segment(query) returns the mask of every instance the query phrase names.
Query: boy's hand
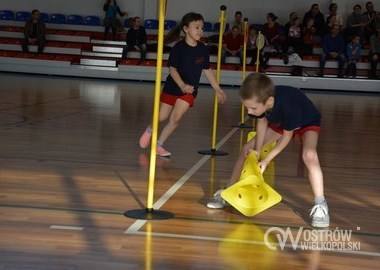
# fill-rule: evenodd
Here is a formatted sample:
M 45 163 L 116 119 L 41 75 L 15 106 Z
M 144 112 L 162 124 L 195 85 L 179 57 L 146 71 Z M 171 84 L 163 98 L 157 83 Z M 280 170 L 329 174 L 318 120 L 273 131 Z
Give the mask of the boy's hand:
M 265 160 L 261 160 L 258 164 L 261 171 L 261 173 L 265 173 L 264 172 L 268 164 L 268 162 L 264 159 Z
M 242 151 L 243 151 L 245 157 L 247 157 L 250 153 L 250 152 L 254 151 L 253 148 L 252 144 L 249 142 L 247 143 L 242 147 Z M 256 154 L 258 153 L 255 150 Z

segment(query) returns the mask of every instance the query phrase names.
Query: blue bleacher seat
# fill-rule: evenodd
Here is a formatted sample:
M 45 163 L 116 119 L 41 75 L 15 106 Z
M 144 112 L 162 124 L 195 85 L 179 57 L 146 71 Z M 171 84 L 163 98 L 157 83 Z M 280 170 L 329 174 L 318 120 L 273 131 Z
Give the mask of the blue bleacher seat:
M 66 20 L 66 16 L 63 14 L 55 13 L 57 14 L 51 14 L 50 19 L 50 23 L 59 24 L 65 24 Z
M 13 20 L 14 18 L 14 12 L 10 10 L 0 10 L 0 20 Z
M 67 18 L 66 24 L 67 22 L 67 24 L 76 25 L 82 25 L 83 23 L 83 17 L 79 15 L 69 15 Z
M 212 32 L 213 27 L 211 22 L 204 22 L 204 26 L 203 28 L 204 32 Z
M 85 18 L 84 16 L 83 23 L 84 25 L 99 26 L 100 24 L 100 18 L 97 16 L 86 16 Z
M 145 20 L 144 27 L 147 29 L 158 29 L 158 20 L 152 19 L 147 19 L 149 20 Z
M 40 14 L 40 18 L 43 22 L 48 23 L 49 21 L 49 15 L 46 13 L 41 12 Z
M 220 27 L 220 23 L 218 22 L 214 24 L 213 31 L 215 32 L 219 32 Z M 228 32 L 229 30 L 229 25 L 230 24 L 226 23 L 225 30 L 225 32 Z
M 177 24 L 177 22 L 173 20 L 165 20 L 164 25 L 164 29 L 166 30 L 170 30 L 174 28 Z
M 15 16 L 15 20 L 18 21 L 25 21 L 31 18 L 31 13 L 26 11 L 18 11 L 20 12 L 16 12 Z

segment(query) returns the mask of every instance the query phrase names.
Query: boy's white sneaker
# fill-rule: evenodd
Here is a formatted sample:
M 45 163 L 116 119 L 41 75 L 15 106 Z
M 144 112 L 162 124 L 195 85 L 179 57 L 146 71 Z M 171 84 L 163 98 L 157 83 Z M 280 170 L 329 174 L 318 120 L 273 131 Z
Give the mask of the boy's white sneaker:
M 225 189 L 221 189 L 217 191 L 216 191 L 214 195 L 213 196 L 212 200 L 207 203 L 207 207 L 209 208 L 216 209 L 221 209 L 228 205 L 228 204 L 221 196 L 221 192 Z
M 329 227 L 330 221 L 327 205 L 321 204 L 317 204 L 311 209 L 310 216 L 311 220 L 311 224 L 313 227 L 324 228 Z

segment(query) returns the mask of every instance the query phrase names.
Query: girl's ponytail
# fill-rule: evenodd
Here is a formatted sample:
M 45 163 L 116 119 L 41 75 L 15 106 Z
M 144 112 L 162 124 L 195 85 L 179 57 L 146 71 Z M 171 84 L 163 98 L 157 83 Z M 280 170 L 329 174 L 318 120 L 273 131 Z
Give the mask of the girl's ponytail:
M 166 45 L 167 44 L 170 43 L 176 40 L 180 37 L 181 32 L 185 26 L 188 27 L 191 22 L 194 21 L 204 21 L 203 16 L 200 14 L 192 12 L 191 12 L 184 15 L 180 23 L 174 28 L 169 31 L 165 37 L 164 41 Z
M 180 23 L 175 26 L 175 27 L 170 30 L 164 38 L 164 44 L 168 44 L 178 39 L 180 36 L 182 29 L 182 23 Z

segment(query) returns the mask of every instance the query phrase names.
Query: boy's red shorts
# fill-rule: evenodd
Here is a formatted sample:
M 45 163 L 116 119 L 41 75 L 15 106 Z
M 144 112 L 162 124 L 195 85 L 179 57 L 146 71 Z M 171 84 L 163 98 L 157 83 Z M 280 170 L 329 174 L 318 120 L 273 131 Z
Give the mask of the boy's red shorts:
M 305 132 L 309 131 L 313 131 L 317 133 L 320 133 L 320 126 L 307 126 L 302 128 L 294 130 L 293 138 L 295 135 L 299 135 L 301 138 Z M 283 134 L 283 129 L 282 129 L 277 126 L 269 124 L 268 127 L 272 129 L 274 131 L 280 134 Z
M 194 105 L 194 96 L 191 94 L 186 94 L 181 96 L 177 96 L 164 93 L 161 93 L 160 100 L 161 102 L 169 105 L 174 106 L 178 98 L 179 99 L 180 99 L 188 103 L 189 103 L 190 107 L 193 107 Z

